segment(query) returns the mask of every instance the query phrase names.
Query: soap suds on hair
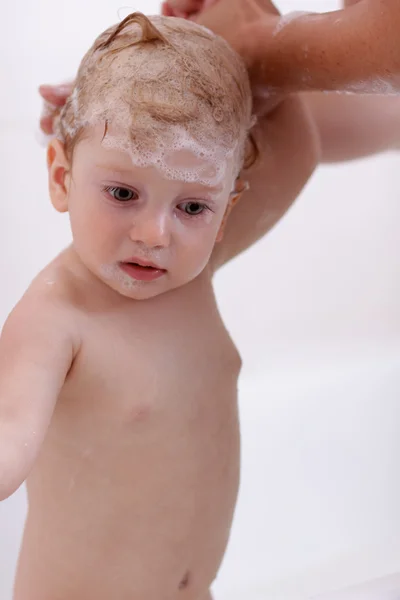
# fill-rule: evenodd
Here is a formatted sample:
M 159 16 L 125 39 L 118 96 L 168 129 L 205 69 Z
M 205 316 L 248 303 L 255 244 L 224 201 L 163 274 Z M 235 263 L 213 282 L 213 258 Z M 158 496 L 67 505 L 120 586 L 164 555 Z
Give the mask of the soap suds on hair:
M 228 164 L 235 163 L 235 178 L 244 163 L 249 132 L 253 124 L 250 85 L 244 63 L 225 41 L 193 22 L 159 16 L 148 17 L 134 12 L 121 22 L 101 34 L 87 53 L 80 66 L 73 91 L 55 123 L 56 135 L 71 152 L 81 133 L 101 124 L 105 125 L 102 143 L 104 147 L 128 153 L 134 165 L 141 167 L 155 166 L 168 178 L 214 186 L 230 175 L 226 170 Z M 182 150 L 187 151 L 215 166 L 214 170 L 197 164 L 170 164 L 169 154 Z

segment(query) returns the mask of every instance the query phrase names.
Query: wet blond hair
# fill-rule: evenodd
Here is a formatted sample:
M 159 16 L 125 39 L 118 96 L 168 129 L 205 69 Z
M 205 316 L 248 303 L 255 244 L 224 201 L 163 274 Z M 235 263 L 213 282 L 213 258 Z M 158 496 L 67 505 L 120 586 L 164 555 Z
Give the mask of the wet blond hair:
M 192 22 L 174 18 L 158 16 L 148 17 L 136 12 L 128 16 L 119 24 L 108 29 L 98 37 L 81 62 L 72 93 L 55 122 L 56 135 L 64 142 L 66 154 L 72 160 L 74 148 L 91 126 L 101 123 L 104 127 L 103 142 L 108 139 L 110 123 L 116 123 L 124 134 L 124 141 L 113 139 L 111 146 L 130 151 L 136 163 L 146 165 L 155 160 L 163 162 L 170 148 L 180 149 L 186 143 L 198 156 L 207 156 L 217 163 L 223 156 L 234 155 L 238 172 L 254 160 L 256 151 L 250 135 L 253 123 L 250 84 L 244 64 L 241 59 L 225 41 L 206 29 Z M 169 175 L 174 177 L 174 167 L 169 164 Z

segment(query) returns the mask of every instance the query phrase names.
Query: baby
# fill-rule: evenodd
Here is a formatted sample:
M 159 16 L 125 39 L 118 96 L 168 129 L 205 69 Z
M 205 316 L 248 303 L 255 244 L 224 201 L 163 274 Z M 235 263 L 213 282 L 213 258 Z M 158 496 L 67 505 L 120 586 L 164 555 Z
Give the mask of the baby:
M 0 341 L 0 500 L 8 497 L 27 479 L 29 508 L 15 584 L 15 600 L 207 600 L 228 542 L 239 483 L 240 444 L 237 408 L 237 382 L 242 360 L 220 318 L 212 287 L 213 275 L 218 268 L 265 234 L 297 195 L 313 171 L 317 158 L 314 130 L 301 102 L 293 97 L 278 108 L 273 126 L 262 118 L 254 127 L 249 82 L 242 61 L 223 40 L 194 23 L 167 17 L 147 18 L 136 12 L 100 36 L 81 62 L 74 90 L 56 122 L 57 137 L 49 143 L 47 158 L 51 201 L 58 212 L 69 212 L 73 242 L 38 275 L 6 321 Z M 250 187 L 243 201 L 230 213 L 246 186 L 240 174 L 244 171 Z

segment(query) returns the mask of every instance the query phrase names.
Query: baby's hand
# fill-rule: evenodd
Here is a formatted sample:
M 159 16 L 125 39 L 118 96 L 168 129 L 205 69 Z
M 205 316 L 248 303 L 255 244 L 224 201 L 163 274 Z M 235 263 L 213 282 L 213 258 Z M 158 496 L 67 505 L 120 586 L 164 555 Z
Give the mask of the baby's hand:
M 60 109 L 64 106 L 68 97 L 71 93 L 73 89 L 73 82 L 69 82 L 54 86 L 46 85 L 39 86 L 39 92 L 44 101 L 43 111 L 40 120 L 40 128 L 46 135 L 50 135 L 54 133 L 53 124 L 55 116 L 59 113 Z

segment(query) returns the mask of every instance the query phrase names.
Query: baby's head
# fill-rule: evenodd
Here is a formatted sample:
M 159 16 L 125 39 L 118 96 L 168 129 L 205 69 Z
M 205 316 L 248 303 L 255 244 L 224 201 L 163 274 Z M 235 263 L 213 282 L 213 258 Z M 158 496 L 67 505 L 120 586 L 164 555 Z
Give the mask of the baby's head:
M 189 282 L 203 270 L 208 261 L 215 243 L 221 239 L 228 214 L 238 196 L 236 188 L 237 179 L 251 148 L 249 134 L 252 123 L 250 86 L 245 68 L 241 60 L 224 41 L 193 22 L 159 16 L 148 18 L 136 12 L 101 35 L 82 61 L 72 94 L 56 122 L 57 138 L 50 143 L 48 153 L 51 198 L 56 209 L 69 212 L 75 249 L 85 266 L 111 287 L 132 298 L 142 299 L 154 296 Z M 150 262 L 160 267 L 160 271 L 131 266 L 136 262 Z

